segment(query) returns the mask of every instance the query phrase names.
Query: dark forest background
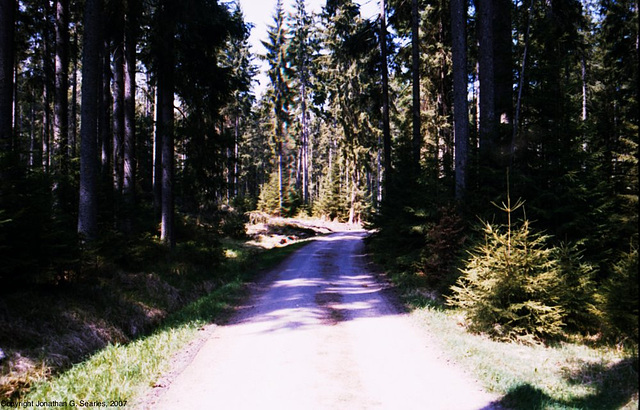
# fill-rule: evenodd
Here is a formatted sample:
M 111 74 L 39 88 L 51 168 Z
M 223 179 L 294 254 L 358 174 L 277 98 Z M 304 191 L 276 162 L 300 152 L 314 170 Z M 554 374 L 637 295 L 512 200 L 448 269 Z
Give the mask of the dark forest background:
M 637 0 L 517 0 L 382 0 L 378 19 L 365 20 L 352 0 L 328 0 L 320 14 L 309 14 L 301 0 L 288 13 L 278 0 L 265 43 L 266 56 L 251 55 L 248 39 L 250 30 L 237 3 L 211 0 L 148 0 L 22 1 L 0 0 L 0 294 L 31 286 L 60 286 L 89 277 L 99 255 L 134 270 L 140 248 L 153 248 L 170 258 L 177 244 L 194 240 L 196 230 L 208 238 L 211 249 L 219 246 L 214 238 L 243 234 L 248 211 L 284 216 L 311 216 L 362 224 L 375 230 L 368 247 L 402 287 L 433 289 L 451 304 L 467 310 L 477 329 L 506 339 L 554 339 L 568 332 L 599 334 L 612 341 L 638 340 L 638 221 L 639 53 Z M 263 95 L 253 93 L 259 58 L 266 62 L 269 77 Z

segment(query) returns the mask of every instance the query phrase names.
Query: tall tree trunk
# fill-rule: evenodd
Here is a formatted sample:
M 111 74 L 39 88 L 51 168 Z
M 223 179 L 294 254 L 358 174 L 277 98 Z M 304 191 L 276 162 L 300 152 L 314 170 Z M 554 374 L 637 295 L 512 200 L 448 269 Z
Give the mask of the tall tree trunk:
M 480 154 L 483 162 L 493 164 L 496 156 L 494 151 L 496 147 L 495 141 L 497 128 L 495 98 L 494 41 L 493 19 L 494 15 L 493 5 L 494 0 L 477 0 L 478 23 L 479 59 L 478 65 L 479 67 L 479 134 Z
M 56 168 L 63 176 L 68 174 L 69 154 L 69 143 L 68 130 L 69 118 L 68 114 L 69 64 L 69 4 L 68 0 L 56 0 L 55 5 L 56 9 L 55 34 L 55 83 L 54 106 L 54 128 L 55 156 Z
M 302 128 L 302 184 L 303 202 L 306 206 L 309 202 L 309 166 L 308 157 L 309 141 L 308 143 L 309 135 L 308 115 L 307 108 L 307 104 L 306 73 L 302 75 L 301 84 L 301 94 Z M 305 66 L 302 70 L 306 70 Z
M 77 51 L 73 53 L 72 76 L 72 96 L 69 128 L 70 136 L 69 134 L 70 154 L 72 158 L 77 158 L 77 102 L 78 90 L 77 86 L 78 82 L 78 64 Z M 78 50 L 78 32 L 77 28 L 74 32 L 73 49 Z
M 512 0 L 494 0 L 494 6 L 493 48 L 494 62 L 495 108 L 495 118 L 497 129 L 496 141 L 498 145 L 496 154 L 499 154 L 498 165 L 502 167 L 507 166 L 513 126 L 514 105 L 513 96 L 513 80 L 512 35 L 511 12 Z
M 385 188 L 388 188 L 388 184 L 392 170 L 391 167 L 391 139 L 389 113 L 389 96 L 388 73 L 387 50 L 387 38 L 386 15 L 386 0 L 381 0 L 380 19 L 380 41 L 382 65 L 382 111 L 383 139 L 384 152 L 385 182 Z
M 112 156 L 113 170 L 113 186 L 117 199 L 122 192 L 123 182 L 123 155 L 124 125 L 124 60 L 123 31 L 117 28 L 116 33 L 113 56 L 113 67 L 112 69 L 114 77 L 113 86 L 113 142 L 112 146 L 113 152 Z
M 36 107 L 34 102 L 31 103 L 30 136 L 30 159 L 29 164 L 30 168 L 34 171 L 42 168 L 42 143 L 40 139 L 41 135 L 37 131 L 35 124 L 36 124 Z
M 158 89 L 161 117 L 161 150 L 162 172 L 161 213 L 161 240 L 172 249 L 175 245 L 174 222 L 174 198 L 173 194 L 174 174 L 174 137 L 173 133 L 174 119 L 174 62 L 173 58 L 174 34 L 174 29 L 172 21 L 173 0 L 164 0 L 160 17 L 163 41 L 163 48 L 159 50 L 158 77 Z
M 42 131 L 42 150 L 42 169 L 45 174 L 49 174 L 50 168 L 50 120 L 51 116 L 50 109 L 50 105 L 49 88 L 46 83 L 48 82 L 46 80 L 43 89 L 43 94 Z
M 51 155 L 50 143 L 51 139 L 51 79 L 53 71 L 49 57 L 50 43 L 47 35 L 44 33 L 43 45 L 44 53 L 43 64 L 44 76 L 43 93 L 42 100 L 43 104 L 42 123 L 42 163 L 43 171 L 48 175 L 50 171 Z
M 161 215 L 162 203 L 162 133 L 163 135 L 162 126 L 162 109 L 164 105 L 162 103 L 162 98 L 157 87 L 156 86 L 155 95 L 155 99 L 154 110 L 155 110 L 153 154 L 153 185 L 154 209 L 157 215 Z
M 12 132 L 10 138 L 10 150 L 14 151 L 15 155 L 17 152 L 17 138 L 21 133 L 21 118 L 20 114 L 19 93 L 19 68 L 20 62 L 14 58 L 13 77 L 13 96 L 12 100 L 13 104 L 13 116 L 12 114 L 13 121 Z
M 522 96 L 525 84 L 525 79 L 526 65 L 529 45 L 529 41 L 531 21 L 531 15 L 533 4 L 533 0 L 531 0 L 529 8 L 527 11 L 526 26 L 524 38 L 524 45 L 521 65 L 520 69 L 517 96 L 515 107 L 515 111 L 512 130 L 512 135 L 510 149 L 510 161 L 509 159 L 510 168 L 513 164 L 515 159 L 518 142 L 519 123 L 522 100 Z
M 100 82 L 100 64 L 99 51 L 101 43 L 101 18 L 103 11 L 102 0 L 86 0 L 84 16 L 84 30 L 82 70 L 82 92 L 81 125 L 80 179 L 78 225 L 78 232 L 85 242 L 95 240 L 97 233 L 97 170 L 98 166 L 97 149 L 97 123 L 98 89 Z
M 12 129 L 13 80 L 14 52 L 14 40 L 15 17 L 16 1 L 12 0 L 0 0 L 0 156 L 7 154 L 11 147 Z M 4 175 L 4 167 L 0 172 L 0 177 Z
M 462 202 L 466 196 L 467 182 L 468 147 L 469 133 L 469 123 L 467 93 L 467 62 L 466 33 L 467 9 L 466 0 L 451 0 L 452 42 L 454 117 L 455 163 L 455 199 Z
M 99 147 L 101 151 L 101 178 L 102 182 L 109 185 L 113 183 L 112 152 L 111 115 L 112 100 L 111 83 L 112 72 L 110 62 L 110 42 L 106 39 L 102 45 L 99 59 L 102 65 L 102 73 L 101 84 L 99 88 L 98 130 L 98 135 Z
M 284 208 L 284 174 L 284 162 L 283 147 L 282 136 L 283 132 L 281 123 L 278 126 L 278 133 L 280 136 L 276 144 L 277 155 L 278 167 L 278 178 L 279 200 L 279 215 L 281 215 Z
M 418 0 L 412 0 L 411 26 L 412 28 L 412 126 L 413 124 L 412 133 L 413 164 L 416 178 L 419 174 L 420 164 L 420 154 L 422 142 L 421 125 L 420 87 L 420 77 L 419 32 L 419 13 Z
M 136 119 L 135 114 L 135 102 L 136 84 L 135 80 L 136 68 L 136 33 L 138 10 L 137 0 L 127 0 L 127 13 L 125 29 L 125 64 L 124 115 L 124 170 L 123 191 L 125 203 L 130 206 L 135 202 L 135 170 L 136 166 L 135 149 L 135 135 L 136 131 L 135 126 Z

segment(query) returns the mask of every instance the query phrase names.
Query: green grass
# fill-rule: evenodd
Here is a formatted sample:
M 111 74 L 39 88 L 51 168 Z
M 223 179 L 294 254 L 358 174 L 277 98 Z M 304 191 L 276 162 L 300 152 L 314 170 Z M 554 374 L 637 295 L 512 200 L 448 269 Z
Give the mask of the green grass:
M 173 355 L 198 336 L 198 330 L 207 324 L 223 320 L 229 313 L 233 304 L 243 296 L 245 288 L 244 283 L 259 271 L 273 267 L 294 251 L 306 243 L 296 243 L 290 246 L 257 252 L 248 250 L 239 245 L 226 244 L 227 255 L 231 257 L 222 266 L 228 282 L 207 295 L 191 303 L 168 317 L 160 328 L 151 334 L 124 345 L 110 345 L 94 354 L 85 361 L 52 378 L 35 383 L 22 401 L 49 401 L 68 402 L 73 399 L 77 404 L 80 400 L 104 402 L 108 405 L 112 401 L 127 401 L 130 405 L 135 397 L 145 391 L 154 384 L 160 375 L 167 370 Z
M 434 307 L 423 307 L 415 310 L 412 315 L 449 356 L 466 369 L 490 391 L 501 396 L 500 404 L 510 409 L 638 409 L 638 357 L 632 353 L 605 347 L 589 347 L 584 345 L 564 343 L 551 347 L 495 342 L 484 336 L 470 334 L 461 326 L 456 311 L 439 309 Z

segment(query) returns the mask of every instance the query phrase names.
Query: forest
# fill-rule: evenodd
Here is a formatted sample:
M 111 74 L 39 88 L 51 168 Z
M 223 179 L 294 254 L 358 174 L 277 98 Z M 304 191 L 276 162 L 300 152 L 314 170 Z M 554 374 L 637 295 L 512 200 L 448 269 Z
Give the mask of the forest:
M 108 261 L 119 269 L 137 270 L 145 258 L 182 257 L 197 243 L 210 247 L 210 261 L 220 257 L 219 237 L 242 237 L 249 216 L 313 217 L 365 226 L 373 232 L 366 244 L 375 261 L 389 272 L 400 289 L 427 289 L 448 305 L 466 310 L 471 329 L 501 340 L 541 342 L 577 335 L 638 347 L 638 242 L 639 40 L 637 0 L 380 0 L 380 14 L 365 20 L 355 0 L 328 0 L 320 13 L 309 13 L 304 0 L 296 0 L 289 11 L 277 0 L 264 44 L 266 55 L 253 55 L 248 41 L 251 29 L 238 2 L 211 0 L 0 0 L 0 318 L 7 308 L 1 298 L 26 288 L 59 289 L 87 280 Z M 267 66 L 267 80 L 260 95 L 255 90 L 260 60 Z

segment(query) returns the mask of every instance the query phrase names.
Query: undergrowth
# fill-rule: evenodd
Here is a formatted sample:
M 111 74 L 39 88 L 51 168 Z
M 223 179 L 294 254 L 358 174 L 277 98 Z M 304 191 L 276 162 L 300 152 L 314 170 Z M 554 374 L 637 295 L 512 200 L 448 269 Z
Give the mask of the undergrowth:
M 243 295 L 245 282 L 258 272 L 272 267 L 303 243 L 266 250 L 257 246 L 250 246 L 240 239 L 221 239 L 220 234 L 192 221 L 183 221 L 180 231 L 181 239 L 174 251 L 170 253 L 149 234 L 126 238 L 114 233 L 91 251 L 85 251 L 82 272 L 71 273 L 58 282 L 15 289 L 3 289 L 0 293 L 0 348 L 4 357 L 0 359 L 0 399 L 59 400 L 86 398 L 127 400 L 160 372 L 169 357 L 197 335 L 197 330 L 207 323 L 218 323 L 226 318 L 235 302 Z

